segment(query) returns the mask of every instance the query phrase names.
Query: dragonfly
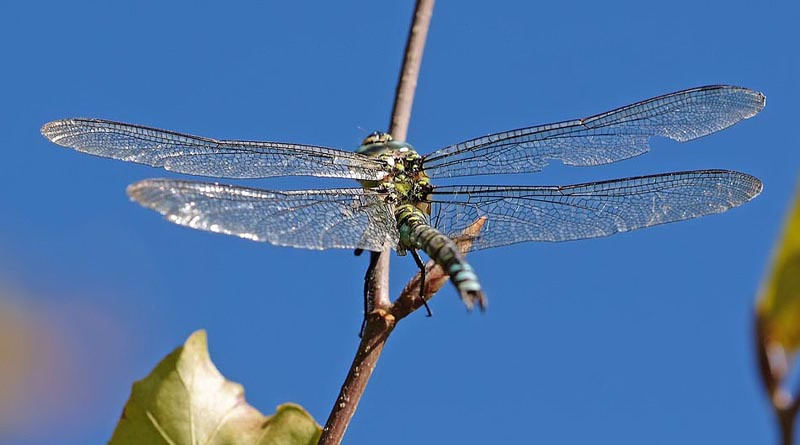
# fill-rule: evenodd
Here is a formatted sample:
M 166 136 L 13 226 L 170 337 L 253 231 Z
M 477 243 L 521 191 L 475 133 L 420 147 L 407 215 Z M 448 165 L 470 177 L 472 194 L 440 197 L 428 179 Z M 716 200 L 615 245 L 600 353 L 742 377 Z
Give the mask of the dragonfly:
M 421 250 L 445 270 L 467 308 L 487 306 L 483 286 L 465 256 L 468 252 L 528 241 L 556 242 L 599 237 L 721 212 L 751 200 L 762 191 L 762 182 L 748 174 L 725 170 L 695 170 L 557 186 L 433 185 L 447 178 L 539 172 L 554 160 L 570 166 L 596 166 L 635 157 L 649 151 L 650 138 L 661 137 L 683 142 L 709 135 L 756 115 L 765 105 L 764 94 L 738 86 L 711 85 L 671 93 L 584 118 L 511 130 L 472 139 L 421 155 L 408 143 L 381 132 L 370 134 L 355 151 L 292 143 L 213 139 L 107 120 L 74 118 L 45 123 L 40 132 L 51 142 L 89 154 L 144 164 L 184 174 L 228 178 L 262 178 L 293 175 L 351 179 L 360 182 L 358 187 L 283 191 L 178 179 L 146 179 L 128 186 L 130 198 L 179 225 L 284 246 L 312 249 L 342 248 L 378 252 L 389 246 L 402 256 L 410 252 L 424 275 L 425 268 L 417 251 Z M 479 219 L 483 223 L 463 250 L 455 242 Z M 424 276 L 419 291 L 423 302 Z

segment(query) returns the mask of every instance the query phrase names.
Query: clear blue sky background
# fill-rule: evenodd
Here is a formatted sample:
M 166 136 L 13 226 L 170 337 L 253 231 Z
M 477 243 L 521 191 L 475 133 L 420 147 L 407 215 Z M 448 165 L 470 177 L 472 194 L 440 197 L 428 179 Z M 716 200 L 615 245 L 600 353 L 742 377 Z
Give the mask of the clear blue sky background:
M 556 184 L 700 168 L 744 170 L 764 180 L 764 193 L 755 201 L 721 215 L 594 240 L 557 244 L 521 244 L 471 255 L 492 303 L 487 314 L 467 314 L 449 286 L 433 300 L 434 319 L 419 313 L 402 322 L 389 343 L 346 437 L 347 444 L 482 443 L 745 444 L 776 442 L 776 432 L 754 368 L 751 333 L 753 301 L 796 184 L 800 160 L 795 131 L 798 102 L 798 2 L 680 1 L 666 2 L 530 2 L 440 1 L 434 14 L 408 139 L 423 153 L 481 134 L 588 115 L 666 92 L 713 83 L 737 84 L 765 92 L 769 101 L 759 116 L 711 137 L 685 144 L 657 140 L 651 153 L 616 165 L 584 169 L 555 166 L 540 174 L 498 178 L 497 183 Z M 5 2 L 0 8 L 0 151 L 0 308 L 34 325 L 32 368 L 18 384 L 29 385 L 12 421 L 0 422 L 0 444 L 100 444 L 109 438 L 132 384 L 197 328 L 208 329 L 212 357 L 225 376 L 245 385 L 248 401 L 266 413 L 287 400 L 302 404 L 323 424 L 357 345 L 365 260 L 347 251 L 318 252 L 276 247 L 174 226 L 127 200 L 125 186 L 140 179 L 175 175 L 147 167 L 87 156 L 49 144 L 38 132 L 44 121 L 75 116 L 115 119 L 215 137 L 288 141 L 354 149 L 368 131 L 386 128 L 413 2 L 76 2 Z M 308 188 L 347 184 L 312 177 L 249 182 L 265 188 Z M 414 271 L 413 260 L 393 257 L 391 284 L 395 296 Z

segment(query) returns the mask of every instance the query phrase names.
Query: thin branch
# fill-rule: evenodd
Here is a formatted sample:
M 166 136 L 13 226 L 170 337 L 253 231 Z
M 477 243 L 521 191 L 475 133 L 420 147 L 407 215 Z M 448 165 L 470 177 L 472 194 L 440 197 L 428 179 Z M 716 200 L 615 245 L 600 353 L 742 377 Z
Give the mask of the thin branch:
M 418 0 L 416 5 L 415 12 L 405 50 L 405 57 L 397 87 L 390 126 L 390 134 L 397 140 L 405 141 L 410 120 L 412 107 L 424 49 L 434 5 L 434 0 Z
M 382 252 L 370 252 L 370 262 L 371 266 L 368 270 L 365 279 L 368 291 L 365 297 L 369 303 L 369 310 L 386 309 L 391 305 L 391 301 L 389 297 L 389 262 L 391 251 L 391 247 L 386 243 Z
M 434 5 L 434 0 L 418 0 L 416 6 L 405 50 L 405 55 L 397 85 L 389 132 L 395 140 L 406 140 L 423 53 Z M 386 245 L 382 252 L 371 252 L 371 262 L 374 266 L 368 279 L 369 290 L 368 297 L 372 303 L 372 309 L 387 309 L 391 303 L 389 297 L 389 283 L 388 274 L 389 268 L 390 246 Z
M 364 333 L 350 369 L 319 440 L 320 445 L 340 444 L 379 358 L 388 337 L 396 325 L 396 318 L 383 308 L 391 308 L 388 291 L 389 246 L 385 246 L 383 252 L 371 254 L 372 273 L 367 276 L 365 284 L 369 290 L 368 298 L 371 303 L 371 311 L 368 315 Z M 396 140 L 405 140 L 425 42 L 435 0 L 418 0 L 416 6 L 408 38 L 403 65 L 398 83 L 390 127 L 390 132 Z
M 351 419 L 355 412 L 361 397 L 372 374 L 388 337 L 395 326 L 395 320 L 393 316 L 385 311 L 379 309 L 368 313 L 366 327 L 353 362 L 334 406 L 323 430 L 318 444 L 340 444 Z
M 780 430 L 782 445 L 793 445 L 795 421 L 800 411 L 800 388 L 797 388 L 793 395 L 781 385 L 788 373 L 789 366 L 787 362 L 785 353 L 780 345 L 771 345 L 766 333 L 765 320 L 756 310 L 755 327 L 756 349 L 760 375 L 766 391 Z
M 772 400 L 779 386 L 778 378 L 775 375 L 773 363 L 769 358 L 767 342 L 764 330 L 765 328 L 763 319 L 758 312 L 755 313 L 754 334 L 758 366 L 762 382 L 764 384 L 766 392 Z

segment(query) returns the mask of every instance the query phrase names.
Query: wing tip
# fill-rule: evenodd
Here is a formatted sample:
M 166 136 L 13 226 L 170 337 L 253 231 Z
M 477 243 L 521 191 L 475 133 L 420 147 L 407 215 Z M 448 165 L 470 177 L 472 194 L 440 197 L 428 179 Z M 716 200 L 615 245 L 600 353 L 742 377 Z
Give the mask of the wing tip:
M 686 90 L 682 92 L 699 91 L 715 91 L 714 95 L 720 98 L 724 98 L 729 110 L 726 117 L 717 119 L 714 126 L 694 132 L 679 133 L 667 136 L 668 137 L 679 142 L 685 142 L 695 140 L 715 133 L 731 127 L 744 120 L 749 119 L 760 113 L 765 108 L 766 102 L 766 96 L 762 92 L 739 86 L 731 85 L 711 85 L 690 90 Z
M 765 108 L 766 104 L 766 98 L 765 94 L 759 91 L 753 90 L 747 88 L 741 87 L 737 87 L 740 92 L 748 96 L 751 100 L 752 106 L 748 109 L 749 113 L 743 115 L 743 119 L 748 119 L 754 116 L 760 112 Z
M 146 195 L 155 189 L 163 188 L 164 179 L 144 179 L 131 184 L 126 187 L 126 193 L 132 202 L 133 201 L 141 205 L 152 209 L 156 208 L 149 204 L 152 200 L 147 199 Z
M 763 191 L 763 182 L 758 178 L 750 174 L 731 170 L 717 170 L 718 174 L 727 176 L 729 179 L 728 186 L 737 189 L 743 193 L 743 199 L 736 201 L 731 207 L 741 205 L 754 199 Z
M 89 118 L 69 118 L 54 120 L 43 124 L 39 132 L 46 138 L 52 142 L 62 146 L 73 147 L 67 143 L 62 143 L 61 140 L 65 137 L 76 134 L 75 130 L 82 124 L 97 122 L 105 122 L 101 120 Z
M 748 201 L 753 199 L 761 194 L 763 190 L 763 186 L 764 186 L 762 181 L 756 177 L 745 173 L 740 173 L 741 175 L 746 176 L 749 180 L 752 186 L 749 195 Z
M 142 184 L 149 180 L 142 180 L 134 183 L 130 184 L 126 187 L 126 193 L 132 200 L 136 200 L 136 198 L 140 193 L 143 188 L 146 184 Z
M 689 174 L 711 174 L 717 177 L 726 177 L 739 184 L 747 184 L 755 191 L 760 192 L 763 187 L 762 181 L 757 177 L 750 174 L 734 170 L 720 169 L 710 169 L 708 170 L 698 170 L 675 172 L 673 173 L 678 175 Z
M 749 99 L 748 103 L 746 105 L 745 112 L 742 116 L 743 119 L 748 119 L 754 116 L 764 109 L 766 104 L 766 97 L 764 93 L 744 87 L 732 85 L 720 85 L 720 89 L 730 90 L 732 94 L 742 95 Z
M 59 141 L 63 135 L 61 130 L 62 130 L 64 126 L 68 125 L 72 119 L 63 119 L 61 120 L 56 120 L 45 123 L 40 129 L 40 133 L 47 139 L 52 142 L 60 145 Z
M 743 94 L 749 96 L 753 99 L 753 102 L 759 111 L 766 105 L 766 95 L 762 92 L 745 87 L 736 85 L 722 84 L 718 85 L 710 85 L 697 88 L 697 90 L 724 90 L 732 94 Z
M 141 205 L 146 205 L 143 199 L 143 195 L 144 191 L 147 187 L 146 182 L 149 180 L 142 180 L 129 185 L 126 188 L 126 193 L 130 200 L 137 203 Z

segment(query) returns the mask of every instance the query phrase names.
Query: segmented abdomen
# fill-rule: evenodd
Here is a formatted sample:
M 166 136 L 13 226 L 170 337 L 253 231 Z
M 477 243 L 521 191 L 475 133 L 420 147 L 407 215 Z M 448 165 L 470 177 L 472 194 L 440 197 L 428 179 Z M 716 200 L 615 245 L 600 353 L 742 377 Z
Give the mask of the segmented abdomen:
M 483 310 L 486 302 L 481 286 L 474 271 L 454 242 L 448 237 L 429 225 L 425 216 L 420 210 L 411 205 L 403 205 L 396 208 L 395 215 L 397 219 L 401 246 L 408 248 L 421 249 L 442 268 L 448 273 L 451 281 L 459 292 L 463 302 L 471 309 L 476 302 Z

